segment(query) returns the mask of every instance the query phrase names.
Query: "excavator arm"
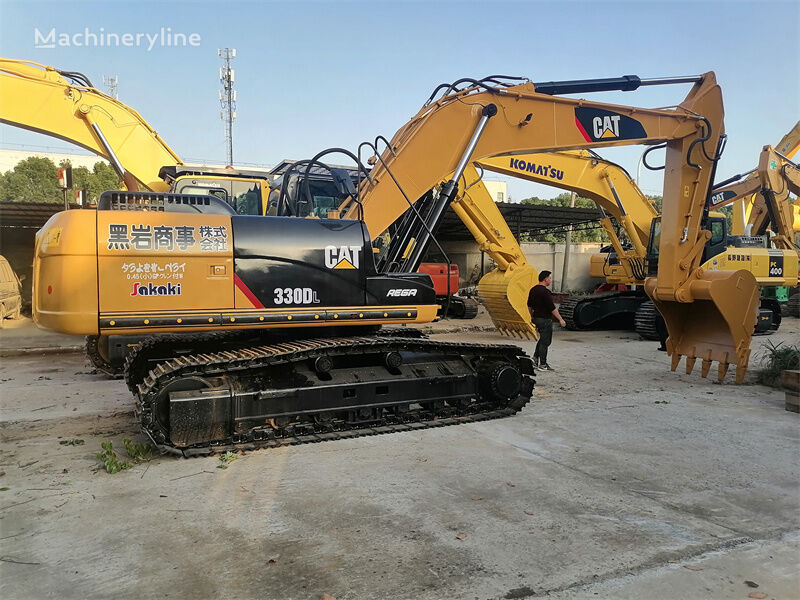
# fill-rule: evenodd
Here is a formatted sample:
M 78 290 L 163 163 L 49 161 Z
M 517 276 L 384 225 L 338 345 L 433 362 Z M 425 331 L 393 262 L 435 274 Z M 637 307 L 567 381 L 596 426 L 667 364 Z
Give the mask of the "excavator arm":
M 606 213 L 616 219 L 623 227 L 629 239 L 640 255 L 644 254 L 649 238 L 650 223 L 658 213 L 652 201 L 643 194 L 636 183 L 623 168 L 589 151 L 583 150 L 540 154 L 527 154 L 507 156 L 498 156 L 481 159 L 477 164 L 494 172 L 570 191 L 592 200 Z
M 790 193 L 800 197 L 800 167 L 771 147 L 767 146 L 763 150 L 759 158 L 758 175 L 761 186 L 760 195 L 763 201 L 754 206 L 750 219 L 753 232 L 761 236 L 769 225 L 775 235 L 772 239 L 772 243 L 777 249 L 798 250 L 793 240 L 794 231 L 798 230 L 797 205 L 790 202 Z
M 604 215 L 600 222 L 610 239 L 624 275 L 620 273 L 615 274 L 614 279 L 623 279 L 625 283 L 643 284 L 643 263 L 649 239 L 651 222 L 658 214 L 655 204 L 642 193 L 638 186 L 623 168 L 589 151 L 574 151 L 489 157 L 481 160 L 477 165 L 494 172 L 570 191 L 595 202 Z M 628 249 L 624 247 L 613 225 L 611 218 L 621 225 L 631 245 Z M 635 268 L 631 262 L 637 263 Z
M 167 191 L 170 187 L 158 176 L 161 166 L 183 164 L 178 156 L 136 111 L 93 87 L 87 79 L 79 74 L 64 72 L 34 62 L 0 58 L 0 122 L 45 134 L 76 144 L 108 160 L 129 189 L 142 186 L 151 191 Z
M 756 167 L 750 171 L 733 177 L 715 186 L 709 205 L 709 207 L 716 210 L 734 203 L 732 232 L 736 235 L 749 235 L 756 224 L 760 227 L 767 213 L 764 195 L 760 193 L 770 182 L 775 180 L 775 176 L 766 176 Z M 800 120 L 794 126 L 778 143 L 773 150 L 778 156 L 776 161 L 788 163 L 791 169 L 791 160 L 800 147 Z M 789 221 L 794 221 L 794 226 L 788 230 L 800 230 L 800 213 L 795 209 L 783 208 L 788 211 L 794 211 L 794 217 Z M 788 203 L 788 197 L 780 196 L 779 201 Z M 780 190 L 785 186 L 781 184 L 774 188 Z M 788 178 L 793 175 L 789 171 Z M 762 152 L 767 150 L 766 145 Z
M 481 250 L 491 257 L 497 266 L 481 278 L 478 288 L 480 295 L 486 303 L 487 309 L 497 329 L 503 334 L 538 338 L 538 334 L 531 320 L 527 302 L 530 290 L 537 282 L 538 271 L 529 265 L 518 243 L 501 213 L 482 181 L 475 167 L 471 164 L 465 168 L 459 187 L 465 191 L 449 205 L 473 236 Z

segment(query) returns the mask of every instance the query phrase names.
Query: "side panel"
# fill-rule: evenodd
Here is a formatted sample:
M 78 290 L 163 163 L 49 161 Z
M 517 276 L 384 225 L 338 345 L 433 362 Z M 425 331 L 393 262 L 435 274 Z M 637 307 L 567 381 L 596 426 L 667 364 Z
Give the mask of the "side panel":
M 81 335 L 96 334 L 98 330 L 98 305 L 96 212 L 92 210 L 71 210 L 55 214 L 36 234 L 36 248 L 34 253 L 33 318 L 38 326 L 63 333 Z
M 792 251 L 757 248 L 730 248 L 703 264 L 703 268 L 710 271 L 734 271 L 742 268 L 752 273 L 759 285 L 776 286 L 796 286 L 798 282 L 798 263 L 797 254 Z
M 237 308 L 283 308 L 309 306 L 360 306 L 365 304 L 365 275 L 373 271 L 368 234 L 361 223 L 357 221 L 318 219 L 302 219 L 290 217 L 259 217 L 241 216 L 231 218 L 236 235 L 235 254 L 235 268 L 237 279 Z
M 99 294 L 100 313 L 167 311 L 182 311 L 202 309 L 224 310 L 233 308 L 233 234 L 230 217 L 218 215 L 172 213 L 140 211 L 133 212 L 112 210 L 97 212 L 97 248 L 100 287 Z

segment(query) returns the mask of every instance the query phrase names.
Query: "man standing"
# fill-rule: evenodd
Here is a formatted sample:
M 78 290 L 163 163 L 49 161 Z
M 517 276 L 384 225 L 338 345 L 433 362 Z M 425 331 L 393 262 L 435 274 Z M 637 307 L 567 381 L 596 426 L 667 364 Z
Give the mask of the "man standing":
M 530 290 L 528 301 L 528 306 L 532 314 L 533 322 L 537 329 L 540 336 L 534 354 L 534 366 L 540 370 L 552 370 L 547 361 L 548 348 L 552 341 L 553 319 L 557 320 L 562 328 L 566 325 L 553 301 L 552 293 L 547 288 L 552 282 L 552 276 L 551 271 L 540 271 L 538 278 L 539 283 Z

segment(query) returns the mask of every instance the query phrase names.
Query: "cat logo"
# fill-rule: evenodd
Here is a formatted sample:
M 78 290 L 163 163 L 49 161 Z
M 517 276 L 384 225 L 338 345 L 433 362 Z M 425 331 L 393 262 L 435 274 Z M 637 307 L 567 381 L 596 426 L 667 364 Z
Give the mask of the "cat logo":
M 728 191 L 718 192 L 711 196 L 710 205 L 712 206 L 716 206 L 733 198 L 736 196 L 736 192 L 729 190 Z
M 330 245 L 325 247 L 325 266 L 329 269 L 358 269 L 361 246 L 336 246 Z
M 575 114 L 576 127 L 587 142 L 598 142 L 608 140 L 625 140 L 646 138 L 647 135 L 641 123 L 631 117 L 606 110 L 587 107 L 575 107 Z
M 609 138 L 619 138 L 619 125 L 620 115 L 608 115 L 603 117 L 598 116 L 593 118 L 592 123 L 594 136 L 596 139 Z

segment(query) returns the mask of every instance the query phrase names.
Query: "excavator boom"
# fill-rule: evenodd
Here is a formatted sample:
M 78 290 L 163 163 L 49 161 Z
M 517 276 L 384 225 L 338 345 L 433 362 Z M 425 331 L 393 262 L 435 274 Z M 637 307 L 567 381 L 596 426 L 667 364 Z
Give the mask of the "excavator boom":
M 93 87 L 87 79 L 79 74 L 64 72 L 34 62 L 0 58 L 0 96 L 2 103 L 0 122 L 23 128 L 68 141 L 86 149 L 109 161 L 129 188 L 134 185 L 125 172 L 130 173 L 140 186 L 153 191 L 167 191 L 170 186 L 158 177 L 159 169 L 165 165 L 182 165 L 182 161 L 150 125 L 133 109 Z

